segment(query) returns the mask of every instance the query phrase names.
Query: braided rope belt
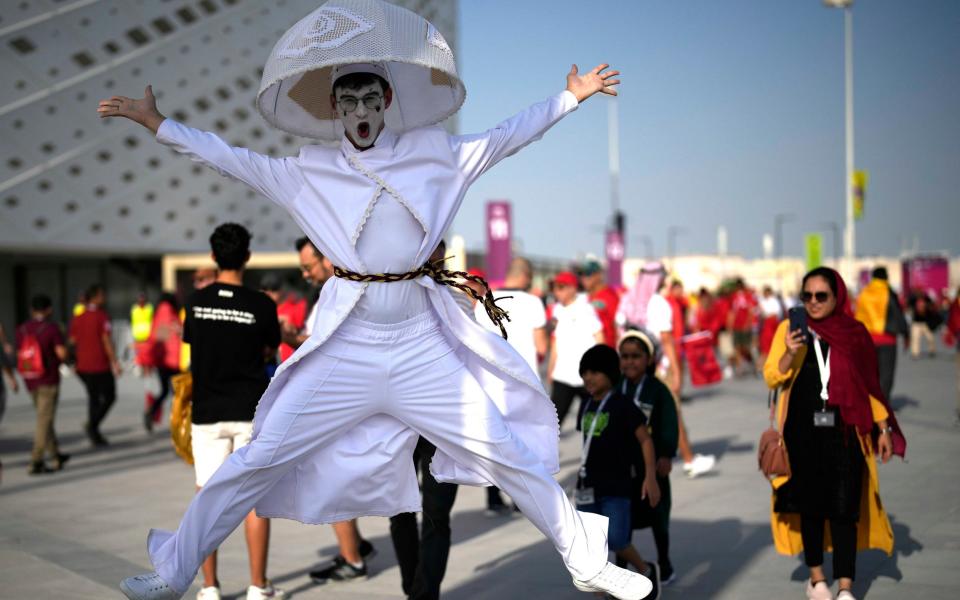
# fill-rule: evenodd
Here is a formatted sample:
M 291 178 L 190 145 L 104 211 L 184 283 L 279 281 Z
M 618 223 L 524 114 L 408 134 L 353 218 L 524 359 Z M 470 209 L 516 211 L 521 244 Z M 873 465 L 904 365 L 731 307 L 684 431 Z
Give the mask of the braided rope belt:
M 510 321 L 508 313 L 497 305 L 490 288 L 484 278 L 461 271 L 452 271 L 440 268 L 444 259 L 433 262 L 428 262 L 416 270 L 404 273 L 362 274 L 334 266 L 334 276 L 354 282 L 392 282 L 413 280 L 423 276 L 429 277 L 440 284 L 455 288 L 467 294 L 482 304 L 490 320 L 499 327 L 503 338 L 507 340 L 507 333 L 502 321 Z M 485 291 L 482 295 L 460 281 L 465 280 L 480 284 Z M 511 298 L 511 295 L 499 298 Z

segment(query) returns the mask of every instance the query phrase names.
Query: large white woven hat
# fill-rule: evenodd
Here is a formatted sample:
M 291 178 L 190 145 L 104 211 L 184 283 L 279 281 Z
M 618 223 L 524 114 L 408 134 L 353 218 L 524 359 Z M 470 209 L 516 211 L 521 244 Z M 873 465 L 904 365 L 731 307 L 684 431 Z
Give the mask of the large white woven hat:
M 422 17 L 408 10 L 380 0 L 330 0 L 292 26 L 275 45 L 265 65 L 257 101 L 258 110 L 271 125 L 293 134 L 316 139 L 335 140 L 342 136 L 343 131 L 330 104 L 333 70 L 339 66 L 360 63 L 373 63 L 383 68 L 394 91 L 393 101 L 385 116 L 387 126 L 397 132 L 440 122 L 458 111 L 465 98 L 465 88 L 457 73 L 452 50 L 437 29 Z

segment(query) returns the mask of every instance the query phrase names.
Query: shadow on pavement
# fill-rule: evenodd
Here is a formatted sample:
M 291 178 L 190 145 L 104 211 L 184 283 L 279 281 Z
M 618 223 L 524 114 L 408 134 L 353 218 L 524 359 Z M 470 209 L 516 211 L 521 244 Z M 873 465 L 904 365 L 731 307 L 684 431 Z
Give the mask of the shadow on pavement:
M 695 388 L 691 386 L 687 386 L 686 391 L 682 392 L 681 402 L 685 405 L 697 401 L 707 399 L 714 396 L 720 395 L 724 390 L 716 385 L 704 386 L 706 387 Z
M 712 454 L 719 460 L 727 453 L 751 453 L 755 451 L 755 445 L 752 443 L 747 443 L 743 442 L 735 443 L 738 438 L 735 436 L 724 437 L 698 441 L 692 444 L 692 449 L 695 454 Z
M 915 552 L 922 552 L 923 546 L 919 540 L 912 537 L 908 526 L 897 521 L 893 515 L 889 515 L 894 534 L 894 548 L 892 556 L 887 556 L 884 552 L 877 550 L 868 550 L 859 552 L 857 556 L 857 577 L 854 582 L 853 592 L 856 597 L 861 599 L 865 597 L 873 584 L 878 578 L 885 577 L 900 583 L 904 577 L 898 564 L 899 556 L 910 556 Z M 791 575 L 791 581 L 806 581 L 809 575 L 801 553 L 798 565 Z M 824 561 L 825 573 L 829 580 L 833 582 L 832 565 L 832 554 L 826 554 Z
M 679 579 L 669 588 L 671 596 L 691 598 L 708 598 L 717 594 L 742 569 L 749 565 L 756 554 L 773 544 L 768 524 L 746 524 L 736 519 L 722 519 L 714 522 L 679 520 L 671 522 L 671 558 Z M 547 541 L 539 542 L 491 559 L 477 566 L 473 580 L 454 588 L 444 588 L 443 597 L 448 600 L 502 600 L 506 598 L 568 598 L 572 600 L 585 597 L 573 587 L 557 552 Z M 634 533 L 634 544 L 641 548 L 649 546 L 650 533 L 645 530 Z M 643 557 L 649 561 L 657 557 L 646 552 Z
M 899 413 L 903 409 L 908 407 L 911 408 L 918 408 L 921 403 L 917 400 L 908 396 L 900 395 L 894 395 L 890 403 L 891 407 L 894 411 Z
M 63 471 L 32 477 L 25 482 L 0 487 L 0 496 L 60 485 L 109 474 L 113 475 L 123 471 L 177 460 L 168 437 L 158 432 L 152 435 L 118 441 L 103 449 L 86 448 L 78 450 L 65 448 L 71 455 L 72 459 Z M 26 468 L 29 459 L 21 459 L 3 463 L 5 468 Z M 118 434 L 129 429 L 114 429 L 104 435 Z M 89 457 L 85 460 L 77 461 L 82 457 Z

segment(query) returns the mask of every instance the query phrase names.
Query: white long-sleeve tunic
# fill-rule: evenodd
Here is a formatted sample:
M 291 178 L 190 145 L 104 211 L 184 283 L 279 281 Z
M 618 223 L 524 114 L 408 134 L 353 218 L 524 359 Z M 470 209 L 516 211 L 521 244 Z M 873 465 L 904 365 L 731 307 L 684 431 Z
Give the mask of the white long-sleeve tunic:
M 247 184 L 287 210 L 317 248 L 337 266 L 360 273 L 403 272 L 416 269 L 427 260 L 451 224 L 469 186 L 490 167 L 543 135 L 551 126 L 578 106 L 574 95 L 565 91 L 530 107 L 484 133 L 454 136 L 437 127 L 420 128 L 398 135 L 384 128 L 373 148 L 360 152 L 345 137 L 339 148 L 311 145 L 303 147 L 297 157 L 277 159 L 230 146 L 214 134 L 193 129 L 167 118 L 158 129 L 157 140 L 224 174 Z M 293 379 L 310 376 L 297 370 L 300 359 L 322 346 L 348 316 L 381 323 L 395 323 L 432 309 L 468 370 L 477 378 L 502 414 L 513 435 L 524 442 L 552 474 L 559 470 L 557 415 L 538 378 L 507 342 L 467 317 L 447 290 L 426 276 L 412 282 L 360 283 L 332 277 L 322 288 L 316 325 L 310 338 L 279 369 L 260 402 L 255 417 L 255 437 L 276 398 Z M 395 422 L 381 432 L 375 419 L 366 430 L 353 430 L 286 476 L 257 508 L 263 515 L 288 517 L 307 522 L 323 522 L 349 515 L 332 513 L 339 497 L 355 498 L 355 514 L 392 514 L 381 496 L 364 505 L 377 483 L 405 479 L 403 490 L 391 500 L 398 513 L 420 503 L 409 455 L 396 456 L 397 447 L 382 446 L 398 433 Z M 458 464 L 438 450 L 430 467 L 437 480 L 481 486 L 488 483 L 467 465 Z M 359 456 L 365 457 L 350 463 L 350 473 L 338 476 L 336 488 L 331 490 L 328 466 L 344 456 Z

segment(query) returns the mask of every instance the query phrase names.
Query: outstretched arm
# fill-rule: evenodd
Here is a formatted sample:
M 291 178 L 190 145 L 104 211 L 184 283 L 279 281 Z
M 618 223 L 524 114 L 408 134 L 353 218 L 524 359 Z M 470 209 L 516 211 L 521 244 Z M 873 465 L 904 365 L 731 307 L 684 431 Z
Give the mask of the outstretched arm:
M 144 91 L 144 97 L 140 99 L 135 99 L 122 96 L 116 96 L 100 101 L 97 110 L 100 118 L 124 117 L 140 124 L 156 134 L 160 126 L 166 118 L 158 110 L 155 97 L 152 91 L 152 86 L 148 85 Z
M 603 63 L 582 76 L 578 73 L 577 65 L 573 65 L 567 76 L 567 85 L 565 90 L 559 94 L 532 106 L 483 133 L 450 138 L 460 166 L 469 183 L 501 160 L 515 153 L 528 144 L 539 139 L 544 133 L 564 116 L 578 107 L 579 103 L 599 92 L 614 96 L 618 95 L 614 87 L 621 82 L 616 77 L 620 71 L 606 71 L 609 65 Z
M 620 74 L 618 70 L 605 71 L 610 65 L 605 63 L 596 67 L 584 75 L 580 75 L 576 64 L 572 65 L 570 71 L 567 75 L 567 85 L 566 90 L 572 93 L 580 103 L 598 92 L 614 96 L 618 95 L 613 86 L 619 85 L 621 80 L 614 78 Z
M 222 175 L 239 180 L 281 205 L 286 205 L 294 199 L 303 184 L 302 176 L 295 163 L 296 159 L 275 159 L 241 148 L 231 147 L 215 134 L 194 129 L 168 119 L 159 112 L 152 86 L 145 87 L 143 98 L 136 99 L 123 96 L 116 96 L 100 101 L 97 111 L 101 118 L 123 117 L 138 123 L 153 132 L 159 141 L 192 158 L 212 168 Z

